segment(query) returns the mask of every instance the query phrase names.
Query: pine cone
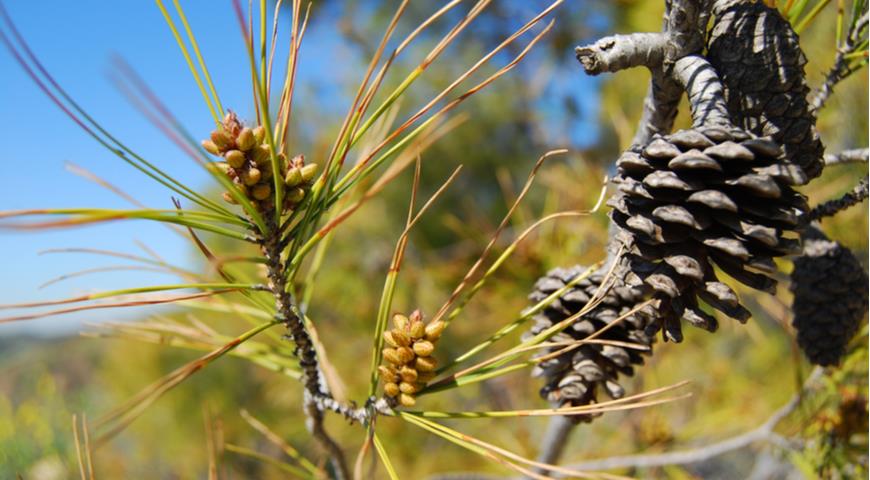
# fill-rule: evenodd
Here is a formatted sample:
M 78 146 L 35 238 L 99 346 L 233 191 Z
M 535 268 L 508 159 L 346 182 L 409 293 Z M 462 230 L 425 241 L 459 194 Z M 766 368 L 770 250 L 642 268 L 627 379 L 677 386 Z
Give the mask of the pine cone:
M 643 357 L 640 350 L 610 345 L 588 344 L 538 364 L 532 372 L 533 376 L 545 378 L 546 384 L 540 391 L 541 396 L 556 405 L 580 406 L 596 403 L 598 389 L 602 387 L 611 398 L 621 398 L 625 391 L 617 382 L 619 374 L 633 375 L 633 366 L 643 364 Z M 638 304 L 642 299 L 643 294 L 641 290 L 617 283 L 606 292 L 601 303 L 570 326 L 549 339 L 554 342 L 574 341 L 583 339 L 613 322 Z M 593 296 L 604 278 L 605 272 L 599 271 L 578 282 L 533 318 L 534 324 L 525 337 L 531 337 L 579 312 Z M 601 334 L 597 339 L 627 342 L 649 346 L 653 343 L 653 338 L 644 333 L 645 317 L 640 314 L 634 314 L 622 320 Z M 585 272 L 586 268 L 576 266 L 568 269 L 557 268 L 538 280 L 534 291 L 529 297 L 533 303 L 537 303 L 564 286 L 577 276 Z M 590 422 L 596 415 L 577 415 L 569 417 L 575 421 Z M 543 355 L 551 353 L 564 347 L 552 347 Z
M 801 169 L 783 160 L 779 147 L 773 142 L 728 126 L 702 126 L 663 137 L 658 136 L 638 151 L 626 151 L 618 161 L 617 192 L 607 203 L 614 208 L 610 216 L 620 229 L 615 239 L 627 248 L 623 257 L 631 272 L 627 278 L 630 285 L 647 284 L 659 302 L 657 319 L 647 327 L 650 334 L 663 328 L 666 339 L 678 342 L 682 339 L 680 319 L 710 331 L 718 329 L 717 319 L 700 308 L 698 298 L 727 315 L 744 322 L 751 316 L 732 289 L 717 278 L 712 263 L 736 280 L 755 289 L 774 292 L 776 281 L 752 270 L 775 271 L 772 258 L 801 251 L 799 239 L 784 236 L 796 229 L 808 207 L 805 198 L 790 187 L 805 177 Z
M 868 276 L 858 259 L 849 249 L 836 242 L 828 240 L 819 230 L 808 229 L 811 238 L 805 237 L 803 254 L 795 259 L 790 288 L 794 295 L 792 310 L 794 314 L 793 325 L 797 332 L 798 344 L 812 363 L 823 366 L 836 365 L 845 353 L 847 344 L 857 331 L 861 321 L 868 309 Z
M 734 124 L 758 136 L 768 136 L 783 146 L 786 158 L 803 169 L 809 180 L 820 175 L 823 165 L 824 148 L 815 127 L 815 119 L 808 106 L 807 97 L 809 90 L 805 80 L 804 67 L 806 59 L 800 47 L 798 36 L 776 9 L 767 7 L 761 2 L 739 2 L 719 0 L 714 8 L 716 18 L 709 38 L 707 57 L 721 78 L 728 111 Z

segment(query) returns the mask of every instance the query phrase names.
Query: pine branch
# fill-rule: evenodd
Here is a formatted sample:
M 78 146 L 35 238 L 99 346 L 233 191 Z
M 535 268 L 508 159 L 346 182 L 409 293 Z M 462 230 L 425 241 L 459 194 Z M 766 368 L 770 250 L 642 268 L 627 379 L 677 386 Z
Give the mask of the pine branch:
M 343 452 L 340 447 L 325 429 L 322 405 L 326 400 L 332 400 L 318 367 L 317 354 L 310 336 L 307 331 L 302 320 L 294 308 L 292 298 L 286 287 L 285 265 L 281 258 L 280 237 L 273 219 L 261 247 L 267 263 L 270 288 L 274 296 L 277 319 L 284 323 L 296 347 L 294 352 L 299 361 L 302 372 L 302 382 L 305 389 L 303 407 L 306 417 L 306 426 L 312 435 L 326 450 L 338 480 L 344 480 L 350 478 L 348 466 Z
M 597 75 L 604 72 L 615 72 L 626 69 L 640 66 L 655 67 L 663 63 L 669 39 L 666 33 L 635 33 L 627 35 L 615 35 L 602 38 L 591 45 L 575 47 L 575 55 L 588 75 Z
M 723 454 L 746 447 L 754 443 L 767 442 L 782 444 L 784 439 L 774 431 L 779 423 L 799 407 L 803 398 L 821 377 L 824 371 L 821 367 L 816 367 L 812 374 L 808 377 L 800 391 L 793 396 L 791 400 L 777 410 L 763 423 L 758 427 L 750 431 L 725 440 L 694 449 L 660 454 L 619 456 L 573 464 L 568 468 L 584 470 L 634 469 L 660 467 L 671 465 L 681 465 L 706 461 Z
M 649 68 L 651 75 L 650 86 L 644 101 L 644 109 L 632 142 L 634 146 L 647 144 L 654 134 L 665 134 L 671 131 L 677 112 L 677 107 L 683 92 L 679 85 L 671 76 L 671 71 L 676 61 L 687 55 L 700 52 L 703 47 L 710 6 L 708 0 L 668 0 L 666 4 L 662 33 L 639 33 L 606 37 L 589 46 L 577 47 L 575 52 L 586 73 L 593 75 L 603 72 L 613 72 L 627 68 L 642 66 Z
M 788 446 L 788 441 L 774 431 L 778 425 L 787 417 L 799 408 L 805 395 L 811 391 L 824 373 L 823 367 L 816 367 L 805 381 L 801 389 L 784 405 L 775 411 L 757 428 L 730 438 L 698 448 L 660 454 L 617 456 L 571 464 L 566 467 L 574 470 L 599 471 L 622 469 L 639 469 L 660 467 L 672 465 L 682 465 L 707 461 L 721 455 L 761 442 L 766 442 L 784 446 Z M 428 477 L 428 480 L 506 480 L 512 477 L 502 477 L 482 475 L 471 472 L 457 472 L 440 474 Z
M 342 480 L 350 478 L 350 473 L 344 453 L 336 441 L 329 435 L 324 426 L 324 412 L 330 411 L 341 415 L 351 422 L 368 423 L 376 414 L 391 414 L 392 410 L 385 399 L 370 399 L 364 407 L 358 407 L 352 403 L 348 404 L 337 400 L 331 394 L 319 368 L 318 356 L 313 341 L 297 311 L 291 295 L 287 287 L 287 266 L 281 255 L 280 231 L 272 220 L 268 226 L 269 232 L 261 243 L 261 249 L 266 260 L 269 282 L 269 288 L 275 299 L 276 319 L 284 323 L 295 346 L 294 353 L 299 360 L 302 373 L 301 381 L 304 387 L 303 410 L 306 416 L 306 426 L 312 435 L 327 452 L 337 479 Z
M 652 69 L 650 85 L 645 99 L 643 112 L 631 145 L 643 145 L 649 142 L 655 134 L 665 134 L 671 131 L 677 112 L 677 108 L 683 91 L 671 77 L 666 75 L 659 69 Z
M 727 108 L 725 104 L 722 85 L 714 69 L 705 58 L 699 55 L 690 55 L 677 60 L 674 70 L 674 75 L 680 84 L 684 86 L 688 95 L 693 121 L 693 126 L 698 127 L 706 125 L 731 125 Z
M 866 148 L 861 149 L 853 149 L 847 150 L 834 154 L 826 154 L 824 157 L 825 166 L 850 163 L 867 163 L 870 158 L 870 149 Z
M 840 212 L 865 200 L 868 196 L 868 178 L 866 175 L 853 189 L 842 196 L 841 198 L 825 202 L 815 207 L 808 215 L 808 221 L 820 220 L 825 217 L 833 216 Z
M 564 416 L 552 416 L 549 421 L 547 429 L 542 440 L 540 452 L 537 458 L 537 462 L 549 464 L 557 464 L 562 455 L 567 444 L 569 436 L 576 424 L 572 419 Z M 536 473 L 545 474 L 549 471 L 542 469 L 535 469 Z
M 865 12 L 851 27 L 843 45 L 838 49 L 833 65 L 826 76 L 825 81 L 812 94 L 810 98 L 810 110 L 816 116 L 833 93 L 834 87 L 857 70 L 851 63 L 851 57 L 866 40 L 868 21 L 868 13 Z

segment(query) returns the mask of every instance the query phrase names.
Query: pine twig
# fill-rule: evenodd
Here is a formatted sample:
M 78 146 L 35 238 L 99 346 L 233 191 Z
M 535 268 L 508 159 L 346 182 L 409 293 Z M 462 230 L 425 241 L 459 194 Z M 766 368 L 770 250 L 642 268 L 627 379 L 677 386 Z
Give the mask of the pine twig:
M 793 396 L 787 403 L 778 409 L 763 423 L 758 427 L 748 432 L 702 447 L 682 451 L 659 454 L 619 456 L 577 463 L 568 467 L 573 469 L 590 470 L 634 469 L 660 467 L 671 465 L 681 465 L 705 461 L 726 453 L 763 441 L 778 443 L 782 443 L 783 438 L 774 431 L 780 422 L 799 407 L 804 396 L 814 385 L 824 372 L 823 368 L 817 367 L 804 383 L 800 391 Z
M 635 33 L 627 35 L 614 35 L 605 37 L 590 45 L 575 47 L 576 57 L 583 67 L 586 73 L 590 75 L 597 75 L 604 72 L 614 72 L 639 66 L 654 67 L 661 65 L 664 61 L 669 38 L 666 33 Z
M 542 440 L 540 452 L 537 458 L 537 462 L 549 464 L 556 464 L 561 457 L 568 442 L 568 438 L 576 425 L 576 423 L 569 418 L 564 416 L 552 416 L 549 421 L 547 429 Z M 548 471 L 541 469 L 536 469 L 536 473 L 545 474 Z
M 713 67 L 701 55 L 688 55 L 675 62 L 674 75 L 677 80 L 686 90 L 692 112 L 693 125 L 697 127 L 714 124 L 723 125 L 731 125 L 727 108 L 725 104 L 722 84 Z
M 868 14 L 866 11 L 858 20 L 853 23 L 843 45 L 838 49 L 833 65 L 826 76 L 825 81 L 811 94 L 810 101 L 810 109 L 816 117 L 821 109 L 832 94 L 835 86 L 854 72 L 855 70 L 850 63 L 850 55 L 856 52 L 858 48 L 866 38 L 866 33 L 868 25 Z
M 808 221 L 820 220 L 822 218 L 835 215 L 840 212 L 865 200 L 868 196 L 868 178 L 866 175 L 853 189 L 839 198 L 825 202 L 815 207 L 808 215 Z
M 294 309 L 291 296 L 286 287 L 285 266 L 281 259 L 280 236 L 273 220 L 261 247 L 267 262 L 270 287 L 275 299 L 277 319 L 285 324 L 296 347 L 294 352 L 298 359 L 302 372 L 302 382 L 305 389 L 303 407 L 306 417 L 306 426 L 313 436 L 327 452 L 337 479 L 344 480 L 350 478 L 346 459 L 340 447 L 325 429 L 323 410 L 317 400 L 332 399 L 325 384 L 322 380 L 318 366 L 317 355 L 312 339 L 306 330 L 303 321 Z
M 784 405 L 775 411 L 757 428 L 730 438 L 698 448 L 660 454 L 617 456 L 572 464 L 567 467 L 573 470 L 600 471 L 619 469 L 639 469 L 660 467 L 672 465 L 682 465 L 707 461 L 718 456 L 761 442 L 769 442 L 784 446 L 787 441 L 774 431 L 779 424 L 799 407 L 804 397 L 815 385 L 824 373 L 823 367 L 816 367 L 805 381 L 801 389 Z M 508 480 L 509 477 L 501 477 L 489 475 L 482 475 L 471 472 L 456 472 L 431 476 L 427 480 Z
M 612 72 L 638 66 L 646 66 L 651 71 L 651 81 L 644 103 L 644 108 L 635 136 L 632 140 L 632 145 L 642 145 L 648 142 L 654 134 L 665 134 L 671 131 L 676 115 L 678 104 L 683 92 L 679 85 L 670 75 L 676 61 L 687 55 L 699 52 L 703 47 L 705 35 L 704 29 L 709 15 L 710 3 L 706 0 L 667 0 L 663 24 L 663 31 L 659 33 L 637 33 L 629 35 L 617 35 L 606 37 L 589 46 L 577 47 L 575 51 L 587 74 L 594 75 L 605 71 Z
M 861 149 L 853 149 L 847 150 L 834 154 L 826 154 L 824 157 L 825 166 L 852 163 L 867 163 L 870 158 L 870 149 L 866 148 Z

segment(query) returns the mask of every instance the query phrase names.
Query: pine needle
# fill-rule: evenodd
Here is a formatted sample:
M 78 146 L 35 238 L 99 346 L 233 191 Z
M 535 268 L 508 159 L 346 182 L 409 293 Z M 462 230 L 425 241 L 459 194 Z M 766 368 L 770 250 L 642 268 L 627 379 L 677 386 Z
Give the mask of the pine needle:
M 464 277 L 451 294 L 447 301 L 443 304 L 432 318 L 432 322 L 439 321 L 442 317 L 458 298 L 463 291 L 469 284 L 472 278 L 476 273 L 497 241 L 504 228 L 506 228 L 513 214 L 530 189 L 539 169 L 547 158 L 557 155 L 567 153 L 566 149 L 550 150 L 543 155 L 537 160 L 530 173 L 522 190 L 508 210 L 483 251 Z
M 391 480 L 400 480 L 393 466 L 385 449 L 378 438 L 377 434 L 373 434 L 373 439 L 375 448 Z
M 155 0 L 157 5 L 161 12 L 167 25 L 171 31 L 182 54 L 206 104 L 211 114 L 216 125 L 220 128 L 221 122 L 221 115 L 216 112 L 215 107 L 205 88 L 198 71 L 191 58 L 186 45 L 180 35 L 171 17 L 163 4 L 162 0 Z
M 579 478 L 600 479 L 600 478 L 625 480 L 627 477 L 603 473 L 584 472 L 561 467 L 554 465 L 530 460 L 507 450 L 462 433 L 437 423 L 406 412 L 398 412 L 399 417 L 409 422 L 433 432 L 441 432 L 443 438 L 449 437 L 477 447 L 497 456 L 503 457 L 515 462 L 561 474 L 575 476 Z M 550 478 L 528 471 L 522 473 L 531 474 L 535 478 Z
M 0 318 L 0 323 L 7 323 L 37 319 L 84 311 L 114 308 L 131 307 L 172 303 L 195 299 L 231 292 L 233 290 L 216 290 L 218 291 L 205 292 L 183 295 L 171 295 L 140 299 L 113 303 L 104 303 L 72 307 L 48 311 L 39 313 L 14 316 Z
M 189 40 L 190 41 L 205 79 L 209 87 L 210 92 L 213 98 L 219 118 L 224 116 L 224 110 L 221 103 L 207 67 L 204 60 L 195 37 L 189 25 L 185 13 L 177 0 L 173 0 L 174 5 L 179 16 L 182 22 Z
M 182 366 L 145 388 L 141 392 L 99 419 L 96 424 L 97 428 L 106 429 L 103 433 L 98 436 L 98 443 L 104 443 L 122 431 L 137 418 L 152 404 L 164 394 L 212 362 L 263 331 L 282 322 L 274 320 L 263 324 L 246 332 L 219 348 Z
M 250 458 L 257 460 L 294 476 L 293 478 L 312 479 L 317 478 L 308 472 L 292 465 L 280 461 L 251 449 L 228 443 L 224 446 L 226 451 Z
M 0 2 L 0 15 L 23 50 L 23 56 L 3 31 L 0 29 L 0 39 L 12 54 L 16 61 L 44 94 L 75 123 L 102 146 L 122 160 L 167 188 L 201 206 L 216 212 L 229 214 L 228 210 L 202 196 L 140 156 L 121 142 L 104 128 L 77 103 L 55 80 L 32 51 L 15 26 L 2 4 Z M 37 75 L 36 70 L 44 77 L 45 82 Z M 29 65 L 27 59 L 32 63 L 33 67 Z M 61 98 L 70 105 L 65 105 Z M 58 93 L 53 93 L 52 88 Z M 73 110 L 81 116 L 76 115 Z
M 254 417 L 246 410 L 243 409 L 239 412 L 242 417 L 249 425 L 260 433 L 270 442 L 278 447 L 288 456 L 299 463 L 302 467 L 309 471 L 312 475 L 319 476 L 323 472 L 307 459 L 298 451 L 263 423 Z
M 61 275 L 53 278 L 41 284 L 36 288 L 43 289 L 51 285 L 70 279 L 97 273 L 128 271 L 150 272 L 168 274 L 174 274 L 176 273 L 163 268 L 139 266 L 121 265 L 98 267 L 80 270 Z

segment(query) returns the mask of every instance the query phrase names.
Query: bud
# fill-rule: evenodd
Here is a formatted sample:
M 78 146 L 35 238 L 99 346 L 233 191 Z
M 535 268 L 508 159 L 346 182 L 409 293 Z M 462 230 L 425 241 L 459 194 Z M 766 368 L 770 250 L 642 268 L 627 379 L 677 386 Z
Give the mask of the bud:
M 399 402 L 402 406 L 407 407 L 413 407 L 416 403 L 416 402 L 413 396 L 407 394 L 401 393 L 399 396 Z
M 271 163 L 266 163 L 261 165 L 259 164 L 257 168 L 261 171 L 261 175 L 262 179 L 267 180 L 271 179 L 273 175 L 273 172 Z
M 383 365 L 378 366 L 378 370 L 382 379 L 383 379 L 385 383 L 394 383 L 399 380 L 399 376 L 395 370 Z
M 412 383 L 405 382 L 401 382 L 399 385 L 400 392 L 411 395 L 419 390 L 416 384 Z
M 391 382 L 384 385 L 384 394 L 390 397 L 395 397 L 400 394 L 400 390 L 398 385 Z
M 209 140 L 203 140 L 201 143 L 202 147 L 208 152 L 214 155 L 219 155 L 220 151 L 216 144 L 213 141 Z
M 398 363 L 403 364 L 409 363 L 414 360 L 415 355 L 411 349 L 407 347 L 398 347 L 397 352 L 398 356 L 401 361 Z
M 207 164 L 209 170 L 215 173 L 228 174 L 230 168 L 228 164 L 224 162 L 211 162 Z
M 304 199 L 305 195 L 305 191 L 301 188 L 297 187 L 289 190 L 286 195 L 287 200 L 293 203 L 299 203 Z
M 252 193 L 253 198 L 257 200 L 264 200 L 268 198 L 272 193 L 270 185 L 266 184 L 258 184 L 253 188 Z
M 231 148 L 233 144 L 233 140 L 226 131 L 222 129 L 219 129 L 212 132 L 210 136 L 211 140 L 215 145 L 218 149 L 222 151 Z
M 409 322 L 408 317 L 399 313 L 398 313 L 393 316 L 393 322 L 396 328 L 402 330 L 406 329 Z
M 293 156 L 287 164 L 291 167 L 302 168 L 305 164 L 304 159 L 304 155 L 300 154 L 296 154 L 298 155 Z
M 446 327 L 446 323 L 442 321 L 438 320 L 429 324 L 425 328 L 425 338 L 430 341 L 433 342 L 437 341 Z
M 262 126 L 257 126 L 252 130 L 255 140 L 257 144 L 262 144 L 265 139 L 265 128 Z
M 409 366 L 403 366 L 399 369 L 398 374 L 403 382 L 407 382 L 411 383 L 416 382 L 419 376 L 418 372 L 413 368 Z
M 436 369 L 437 365 L 437 361 L 432 357 L 416 357 L 415 368 L 420 372 L 432 372 Z
M 254 163 L 258 165 L 262 165 L 271 162 L 271 151 L 267 145 L 260 145 L 252 148 L 252 155 Z
M 314 177 L 318 169 L 318 165 L 313 163 L 303 166 L 301 169 L 301 175 L 304 182 L 310 182 Z
M 257 142 L 254 136 L 252 129 L 245 127 L 240 132 L 236 140 L 237 146 L 243 151 L 247 151 L 254 147 Z
M 228 164 L 234 168 L 241 168 L 245 164 L 246 160 L 245 154 L 238 150 L 230 150 L 225 154 L 225 158 Z
M 431 342 L 424 340 L 419 340 L 414 343 L 413 349 L 416 354 L 421 357 L 427 357 L 431 355 L 434 350 L 434 346 Z
M 303 179 L 301 169 L 293 167 L 287 171 L 285 178 L 285 182 L 288 187 L 294 187 L 302 183 Z
M 393 329 L 392 332 L 393 339 L 401 346 L 407 347 L 411 345 L 411 339 L 405 331 L 400 329 Z
M 393 347 L 397 347 L 401 346 L 394 338 L 392 331 L 386 331 L 383 335 L 384 340 L 389 346 Z
M 391 348 L 386 348 L 382 350 L 384 359 L 388 362 L 394 365 L 401 365 L 405 363 L 399 355 L 397 349 Z
M 425 327 L 424 323 L 420 320 L 413 320 L 412 318 L 410 325 L 409 331 L 412 338 L 417 339 L 422 338 L 425 334 Z
M 235 198 L 232 197 L 229 193 L 230 192 L 223 192 L 221 196 L 222 196 L 223 200 L 230 204 L 237 205 L 238 203 Z
M 248 186 L 252 186 L 258 183 L 261 179 L 262 175 L 260 170 L 256 168 L 250 168 L 242 172 L 241 178 L 244 184 Z
M 436 375 L 437 374 L 433 371 L 429 371 L 431 372 L 422 372 L 418 373 L 417 382 L 424 385 L 426 384 L 433 379 Z
M 423 319 L 423 315 L 421 311 L 422 310 L 416 309 L 409 315 L 409 319 L 412 321 L 422 321 Z

